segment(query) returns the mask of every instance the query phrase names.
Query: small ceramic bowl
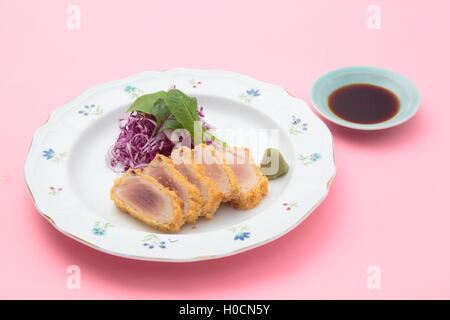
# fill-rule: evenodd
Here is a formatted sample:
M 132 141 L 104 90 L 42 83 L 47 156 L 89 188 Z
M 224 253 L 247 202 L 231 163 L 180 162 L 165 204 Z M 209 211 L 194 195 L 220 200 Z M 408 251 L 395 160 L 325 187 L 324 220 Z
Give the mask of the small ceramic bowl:
M 394 72 L 384 69 L 366 66 L 352 66 L 331 71 L 321 76 L 313 85 L 311 91 L 311 98 L 314 108 L 325 118 L 337 124 L 350 128 L 364 130 L 378 130 L 396 126 L 410 119 L 417 111 L 420 104 L 420 95 L 417 89 L 412 82 L 403 76 Z M 328 96 L 335 90 L 339 88 L 351 84 L 370 84 L 386 88 L 395 94 L 399 98 L 400 106 L 398 113 L 392 118 L 383 122 L 372 124 L 361 124 L 348 121 L 339 117 L 331 111 L 328 105 Z

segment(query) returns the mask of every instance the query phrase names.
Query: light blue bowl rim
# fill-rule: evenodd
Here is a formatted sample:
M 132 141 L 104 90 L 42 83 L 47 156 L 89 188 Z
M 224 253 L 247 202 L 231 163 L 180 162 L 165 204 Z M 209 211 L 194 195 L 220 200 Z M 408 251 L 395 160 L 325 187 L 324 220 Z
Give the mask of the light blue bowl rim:
M 370 66 L 350 66 L 332 70 L 321 75 L 313 84 L 310 91 L 310 99 L 315 110 L 323 117 L 336 124 L 353 129 L 366 130 L 378 130 L 393 127 L 401 124 L 412 118 L 417 112 L 420 106 L 421 97 L 417 88 L 411 80 L 400 74 L 390 70 L 382 68 Z M 319 94 L 317 91 L 320 86 L 330 78 L 340 75 L 350 74 L 351 73 L 368 73 L 379 74 L 389 78 L 397 82 L 403 83 L 407 85 L 408 89 L 412 94 L 412 102 L 410 108 L 412 111 L 406 116 L 396 119 L 395 118 L 384 122 L 373 124 L 363 124 L 350 122 L 343 119 L 332 113 L 331 112 L 332 117 L 321 110 L 324 108 L 328 109 L 328 106 L 322 106 L 318 103 L 317 98 Z M 357 83 L 366 83 L 364 82 L 354 82 Z

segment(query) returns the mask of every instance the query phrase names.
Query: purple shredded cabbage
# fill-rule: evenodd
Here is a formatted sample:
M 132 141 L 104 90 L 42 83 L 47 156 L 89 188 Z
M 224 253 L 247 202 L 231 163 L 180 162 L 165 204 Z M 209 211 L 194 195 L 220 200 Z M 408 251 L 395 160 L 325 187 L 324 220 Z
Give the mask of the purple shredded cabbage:
M 147 166 L 158 153 L 169 157 L 175 145 L 168 137 L 169 135 L 162 131 L 158 132 L 157 124 L 154 116 L 137 111 L 133 111 L 127 119 L 119 119 L 119 123 L 120 133 L 114 145 L 109 148 L 106 159 L 112 170 L 118 173 L 122 173 L 130 169 L 138 169 Z M 204 121 L 203 107 L 200 107 L 197 111 L 202 124 L 208 131 L 213 127 Z
M 108 150 L 107 161 L 111 168 L 116 172 L 123 172 L 129 169 L 138 169 L 144 167 L 150 163 L 157 154 L 162 154 L 169 157 L 175 144 L 168 138 L 164 132 L 157 133 L 156 121 L 153 116 L 140 112 L 132 112 L 127 119 L 119 119 L 119 127 L 121 131 L 115 144 Z

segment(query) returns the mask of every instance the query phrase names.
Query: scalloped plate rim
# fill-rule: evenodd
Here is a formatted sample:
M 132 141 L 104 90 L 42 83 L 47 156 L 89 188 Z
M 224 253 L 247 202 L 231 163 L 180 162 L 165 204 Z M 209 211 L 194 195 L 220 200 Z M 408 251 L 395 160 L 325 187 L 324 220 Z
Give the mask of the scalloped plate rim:
M 112 81 L 102 83 L 92 87 L 84 91 L 78 96 L 67 103 L 51 112 L 47 120 L 44 124 L 37 128 L 34 134 L 27 153 L 23 172 L 25 181 L 32 198 L 33 203 L 37 211 L 56 229 L 65 235 L 77 241 L 102 252 L 116 256 L 132 259 L 147 261 L 176 262 L 186 262 L 206 260 L 220 258 L 229 256 L 244 252 L 271 242 L 281 237 L 294 229 L 300 224 L 321 204 L 328 194 L 331 183 L 335 177 L 336 171 L 333 142 L 332 134 L 324 122 L 317 117 L 309 108 L 312 116 L 322 123 L 328 134 L 330 139 L 332 158 L 332 170 L 325 187 L 325 191 L 310 210 L 304 213 L 301 218 L 287 228 L 282 232 L 274 236 L 250 245 L 228 251 L 222 254 L 205 255 L 188 258 L 164 258 L 152 256 L 140 256 L 124 254 L 108 250 L 75 235 L 59 226 L 53 219 L 50 214 L 45 213 L 40 207 L 33 191 L 28 182 L 27 167 L 30 161 L 32 147 L 39 134 L 46 129 L 57 115 L 63 109 L 67 109 L 86 99 L 91 95 L 101 90 L 127 82 L 135 81 L 150 75 L 158 75 L 170 73 L 185 72 L 202 73 L 200 72 L 227 74 L 239 77 L 246 80 L 258 82 L 281 91 L 292 98 L 301 101 L 306 105 L 306 103 L 292 95 L 280 86 L 261 81 L 239 73 L 220 70 L 205 70 L 181 68 L 176 68 L 163 71 L 147 71 L 131 76 Z

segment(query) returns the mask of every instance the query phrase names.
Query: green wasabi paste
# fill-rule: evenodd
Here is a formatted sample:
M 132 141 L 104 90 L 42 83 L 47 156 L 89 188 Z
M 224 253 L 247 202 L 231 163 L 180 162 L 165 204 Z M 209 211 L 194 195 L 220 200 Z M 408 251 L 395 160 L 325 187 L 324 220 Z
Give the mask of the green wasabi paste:
M 269 180 L 273 180 L 278 178 L 286 174 L 289 170 L 289 166 L 282 155 L 278 149 L 273 148 L 269 148 L 265 150 L 263 158 L 261 162 L 261 170 L 263 174 L 267 176 Z

